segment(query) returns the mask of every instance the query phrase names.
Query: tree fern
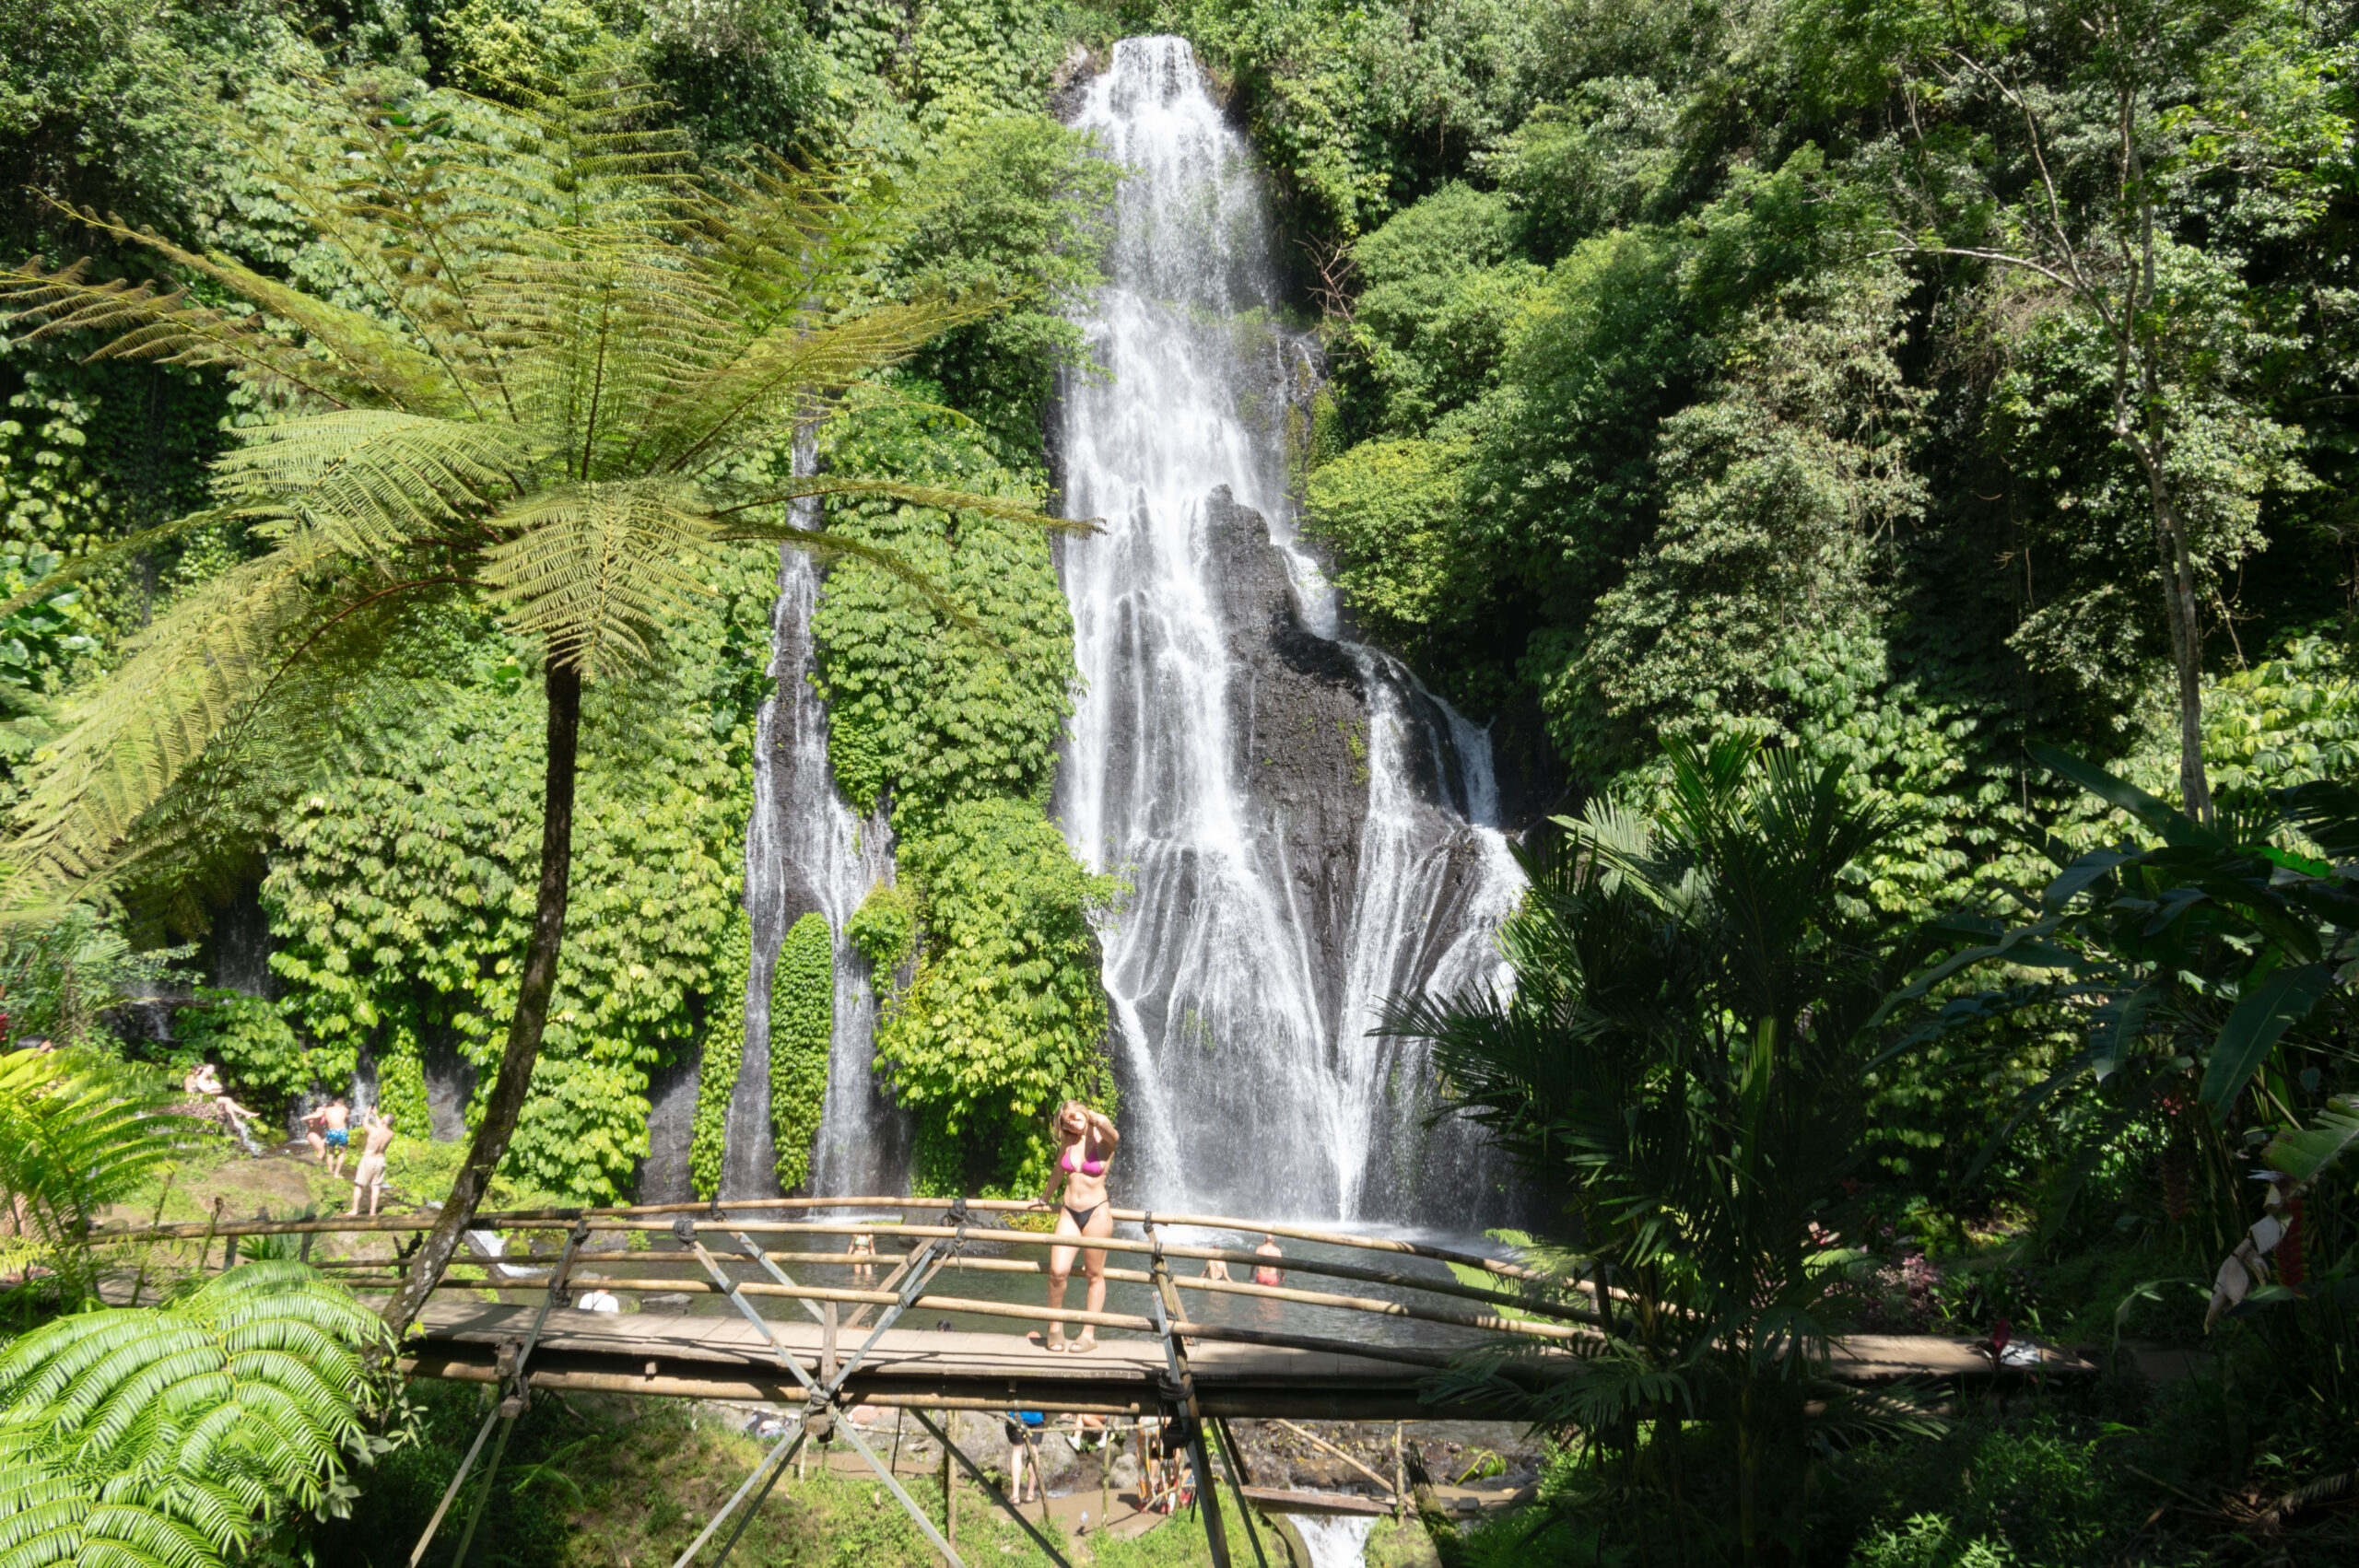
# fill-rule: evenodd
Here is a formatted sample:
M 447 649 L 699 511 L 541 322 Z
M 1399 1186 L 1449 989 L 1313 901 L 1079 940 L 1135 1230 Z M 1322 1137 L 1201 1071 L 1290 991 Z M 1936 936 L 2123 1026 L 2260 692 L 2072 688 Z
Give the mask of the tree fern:
M 0 1055 L 0 1192 L 11 1205 L 12 1228 L 29 1228 L 45 1261 L 71 1290 L 89 1283 L 81 1232 L 106 1205 L 122 1199 L 178 1152 L 183 1122 L 163 1114 L 162 1102 L 123 1094 L 73 1073 L 58 1055 L 27 1050 Z
M 363 682 L 411 624 L 386 607 L 451 594 L 478 595 L 546 651 L 548 757 L 539 903 L 501 1067 L 451 1199 L 388 1316 L 405 1324 L 436 1281 L 521 1116 L 563 937 L 581 681 L 631 677 L 646 662 L 653 627 L 702 586 L 721 541 L 756 539 L 860 556 L 902 577 L 963 625 L 972 620 L 892 552 L 811 529 L 794 503 L 840 490 L 1072 528 L 1007 501 L 891 484 L 780 474 L 795 427 L 827 415 L 841 393 L 941 333 L 998 308 L 991 298 L 890 299 L 874 292 L 875 241 L 890 212 L 890 195 L 762 158 L 719 175 L 689 169 L 677 139 L 651 125 L 651 94 L 625 54 L 604 53 L 519 109 L 440 92 L 391 102 L 362 78 L 323 88 L 307 134 L 246 138 L 283 203 L 347 269 L 336 300 L 91 213 L 83 221 L 118 241 L 147 246 L 207 293 L 95 279 L 87 265 L 29 263 L 0 276 L 0 305 L 29 337 L 104 333 L 98 354 L 227 369 L 280 412 L 218 466 L 217 508 L 269 546 L 158 620 L 121 670 L 61 714 L 65 730 L 36 756 L 18 813 L 8 896 L 19 904 L 125 873 L 166 791 L 227 734 L 303 727 L 304 665 Z
M 435 94 L 416 104 L 380 103 L 356 88 L 323 110 L 343 119 L 311 149 L 253 146 L 289 205 L 351 267 L 367 308 L 323 300 L 217 253 L 199 253 L 111 219 L 85 218 L 113 240 L 144 245 L 256 309 L 234 310 L 151 285 L 92 281 L 82 263 L 0 275 L 0 298 L 32 337 L 110 332 L 97 354 L 228 369 L 288 406 L 217 465 L 218 507 L 276 548 L 200 592 L 149 633 L 134 665 L 65 716 L 69 730 L 38 762 L 14 857 L 18 900 L 112 873 L 141 815 L 291 657 L 318 653 L 315 633 L 376 593 L 472 585 L 504 609 L 510 626 L 594 679 L 640 661 L 651 628 L 697 589 L 717 542 L 758 539 L 857 553 L 916 578 L 886 553 L 801 526 L 792 502 L 844 489 L 1072 527 L 1005 500 L 870 482 L 763 478 L 796 421 L 822 415 L 836 393 L 996 306 L 990 298 L 886 301 L 863 292 L 882 203 L 775 160 L 691 181 L 666 140 L 638 124 L 647 95 L 622 63 L 608 58 L 522 111 Z
M 254 1262 L 225 1273 L 170 1308 L 105 1310 L 53 1320 L 0 1351 L 0 1568 L 57 1563 L 193 1568 L 241 1557 L 262 1529 L 288 1509 L 314 1511 L 330 1503 L 348 1456 L 363 1449 L 361 1350 L 381 1339 L 383 1326 L 347 1294 L 298 1262 Z

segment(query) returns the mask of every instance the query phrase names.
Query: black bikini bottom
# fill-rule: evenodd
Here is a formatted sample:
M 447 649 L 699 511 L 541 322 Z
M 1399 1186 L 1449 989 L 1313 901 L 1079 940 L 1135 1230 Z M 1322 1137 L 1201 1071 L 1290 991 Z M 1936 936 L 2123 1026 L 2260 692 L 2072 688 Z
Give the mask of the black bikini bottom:
M 1109 1200 L 1100 1200 L 1100 1202 L 1090 1206 L 1086 1210 L 1077 1211 L 1070 1205 L 1061 1205 L 1067 1216 L 1073 1218 L 1077 1227 L 1084 1230 L 1098 1211 L 1106 1207 Z

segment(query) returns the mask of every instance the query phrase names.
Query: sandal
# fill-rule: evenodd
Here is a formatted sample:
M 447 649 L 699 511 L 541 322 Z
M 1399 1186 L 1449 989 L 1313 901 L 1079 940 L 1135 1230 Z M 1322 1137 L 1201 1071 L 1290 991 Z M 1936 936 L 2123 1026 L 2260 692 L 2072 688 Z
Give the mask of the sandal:
M 1081 1334 L 1065 1348 L 1069 1353 L 1085 1354 L 1094 1351 L 1097 1347 L 1093 1328 L 1085 1328 Z
M 1063 1338 L 1062 1325 L 1055 1327 L 1039 1336 L 1041 1347 L 1046 1351 L 1051 1352 L 1063 1352 L 1069 1348 Z

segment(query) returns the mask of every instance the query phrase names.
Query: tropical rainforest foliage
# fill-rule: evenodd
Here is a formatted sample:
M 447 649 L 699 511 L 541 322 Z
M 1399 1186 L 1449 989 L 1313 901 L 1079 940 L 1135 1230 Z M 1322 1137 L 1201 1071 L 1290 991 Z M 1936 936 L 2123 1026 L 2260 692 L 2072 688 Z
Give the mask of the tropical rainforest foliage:
M 1543 1531 L 1450 1538 L 1468 1561 L 1744 1555 L 1884 1564 L 2202 1560 L 2359 1465 L 2349 1135 L 2353 1069 L 2350 802 L 2359 755 L 2354 13 L 2339 2 L 1778 0 L 27 0 L 0 9 L 0 265 L 22 264 L 0 359 L 0 774 L 19 919 L 0 935 L 8 1039 L 56 1041 L 62 1063 L 0 1086 L 0 1112 L 123 1132 L 200 1052 L 263 1111 L 358 1079 L 408 1128 L 462 1140 L 503 1118 L 504 1179 L 557 1200 L 613 1198 L 638 1180 L 658 1078 L 696 1075 L 689 1179 L 710 1195 L 745 1051 L 766 1052 L 780 1183 L 807 1176 L 839 947 L 864 959 L 879 1006 L 878 1071 L 917 1121 L 918 1179 L 933 1189 L 1032 1187 L 1047 1106 L 1110 1093 L 1094 929 L 1123 894 L 1074 860 L 1048 811 L 1075 667 L 1050 539 L 1028 519 L 1055 498 L 1043 419 L 1101 258 L 1109 169 L 1056 119 L 1062 92 L 1125 33 L 1185 34 L 1265 163 L 1289 271 L 1287 322 L 1318 345 L 1325 374 L 1292 454 L 1303 521 L 1356 625 L 1485 722 L 1522 810 L 1536 893 L 1506 938 L 1521 989 L 1490 1014 L 1419 1014 L 1497 1132 L 1585 1204 L 1581 1269 L 1639 1288 L 1666 1316 L 1626 1326 L 1590 1407 L 1524 1411 L 1578 1433 Z M 895 866 L 840 930 L 794 924 L 774 965 L 768 1040 L 747 1040 L 744 859 L 783 536 L 830 547 L 809 638 L 838 784 Z M 2195 1339 L 2232 1253 L 2246 1287 L 2219 1308 L 2209 1375 L 2159 1392 L 2126 1370 L 2024 1419 L 1968 1410 L 1930 1438 L 1907 1408 L 1823 1400 L 1812 1349 L 1827 1325 Z M 700 331 L 747 340 L 817 296 L 827 328 L 878 328 L 698 448 L 666 377 L 726 381 Z M 824 276 L 666 298 L 646 269 L 758 252 L 805 220 L 830 237 Z M 111 1166 L 62 1164 L 12 1267 L 77 1268 L 64 1239 Z M 549 933 L 543 833 L 560 730 L 574 736 L 562 963 Z M 478 282 L 534 332 L 483 333 L 459 298 Z M 313 1494 L 288 1492 L 216 1540 L 242 1549 Z M 532 1015 L 506 1114 L 488 1093 Z M 334 1433 L 297 1469 L 333 1489 Z M 268 985 L 241 966 L 266 923 Z

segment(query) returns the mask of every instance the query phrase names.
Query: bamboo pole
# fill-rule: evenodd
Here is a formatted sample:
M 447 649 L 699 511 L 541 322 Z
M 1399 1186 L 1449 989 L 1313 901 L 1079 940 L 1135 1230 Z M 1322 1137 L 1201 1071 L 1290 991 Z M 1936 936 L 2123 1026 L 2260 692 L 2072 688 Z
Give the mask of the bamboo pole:
M 586 1218 L 597 1229 L 646 1228 L 668 1230 L 670 1224 L 652 1216 L 707 1211 L 734 1229 L 773 1229 L 727 1222 L 727 1213 L 757 1210 L 795 1211 L 883 1208 L 922 1212 L 947 1209 L 947 1202 L 892 1196 L 756 1199 L 718 1203 L 684 1203 L 507 1211 L 477 1213 L 469 1223 L 471 1229 L 569 1229 Z M 1115 1221 L 1166 1226 L 1253 1232 L 1351 1248 L 1426 1258 L 1474 1268 L 1505 1278 L 1556 1283 L 1549 1275 L 1509 1259 L 1388 1237 L 1370 1237 L 1261 1220 L 1114 1209 Z M 308 1229 L 426 1230 L 433 1227 L 435 1215 L 346 1217 L 339 1221 L 287 1222 L 267 1228 L 286 1235 Z M 1031 1200 L 967 1199 L 966 1207 L 974 1212 L 1040 1212 Z M 810 1229 L 949 1235 L 950 1231 L 922 1232 L 881 1222 L 858 1222 Z M 195 1233 L 192 1225 L 153 1228 L 159 1235 Z M 121 1239 L 132 1231 L 94 1232 L 93 1239 Z M 641 1228 L 614 1223 L 648 1215 L 652 1222 Z M 266 1234 L 236 1227 L 224 1234 Z M 1175 1247 L 1168 1250 L 1174 1256 L 1188 1255 Z M 1042 1243 L 1053 1239 L 1040 1232 Z
M 1532 1303 L 1518 1295 L 1443 1281 L 1419 1279 L 1389 1270 L 1288 1258 L 1289 1271 L 1365 1281 L 1426 1293 L 1503 1305 L 1537 1315 L 1593 1325 L 1598 1315 L 1584 1309 Z M 1240 1281 L 1174 1277 L 1179 1289 L 1250 1295 L 1347 1309 L 1356 1298 Z M 960 1257 L 950 1259 L 945 1267 L 972 1271 L 1047 1274 L 1046 1264 L 1037 1260 Z M 1256 1254 L 1235 1250 L 1167 1246 L 1168 1257 L 1220 1260 L 1250 1268 L 1269 1260 Z M 663 1251 L 624 1249 L 579 1253 L 583 1263 L 651 1262 L 669 1255 Z M 765 1250 L 764 1257 L 780 1263 L 845 1264 L 847 1253 Z M 1146 1283 L 1151 1276 L 1145 1271 L 1109 1268 L 1106 1278 L 1120 1282 Z M 1111 1238 L 1090 1245 L 1125 1253 L 1150 1251 L 1147 1245 Z M 1486 1328 L 1498 1319 L 1442 1316 L 1428 1320 Z M 452 1264 L 488 1268 L 519 1266 L 521 1259 L 453 1259 Z M 318 1266 L 334 1268 L 367 1268 L 371 1260 L 354 1258 Z M 1417 1310 L 1391 1310 L 1398 1304 L 1379 1304 L 1388 1316 L 1422 1316 Z M 1044 1246 L 1073 1244 L 1047 1236 L 1028 1239 L 1028 1245 Z
M 1273 1422 L 1351 1466 L 1397 1499 L 1398 1489 L 1371 1469 L 1340 1447 L 1287 1421 L 1273 1418 Z
M 1510 1319 L 1385 1301 L 1236 1282 L 1200 1280 L 1187 1282 L 1187 1288 L 1283 1301 L 1382 1316 L 1407 1318 L 1485 1331 L 1562 1341 L 1594 1340 L 1594 1331 L 1583 1328 Z M 784 1286 L 770 1282 L 750 1281 L 739 1285 L 739 1293 L 818 1301 L 888 1305 L 896 1299 L 890 1293 L 821 1286 Z M 583 1275 L 576 1279 L 584 1287 L 656 1293 L 718 1293 L 722 1288 L 707 1279 L 629 1278 Z M 1055 1322 L 1063 1315 L 1045 1308 L 1024 1308 L 1014 1304 L 976 1302 L 965 1298 L 923 1296 L 912 1305 Z M 1153 1330 L 1146 1318 L 1127 1315 L 1079 1312 L 1071 1315 L 1075 1320 L 1098 1326 Z
M 663 1375 L 647 1375 L 567 1369 L 534 1368 L 525 1379 L 535 1389 L 630 1394 L 775 1403 L 803 1398 L 802 1387 L 783 1378 L 769 1381 L 719 1377 L 686 1377 Z M 1003 1412 L 1009 1406 L 1005 1393 L 992 1398 L 925 1394 L 866 1394 L 857 1402 L 876 1407 Z M 420 1375 L 439 1380 L 497 1385 L 497 1375 L 488 1363 L 445 1361 L 430 1354 L 401 1358 L 393 1364 L 404 1375 Z M 1071 1411 L 1115 1416 L 1134 1415 L 1143 1408 L 1140 1398 L 1089 1401 L 1061 1400 L 1052 1407 L 1061 1413 Z

